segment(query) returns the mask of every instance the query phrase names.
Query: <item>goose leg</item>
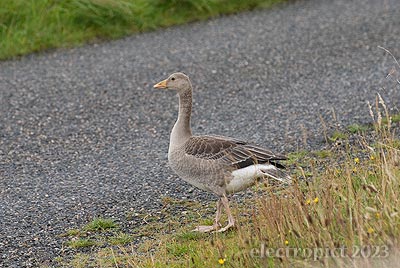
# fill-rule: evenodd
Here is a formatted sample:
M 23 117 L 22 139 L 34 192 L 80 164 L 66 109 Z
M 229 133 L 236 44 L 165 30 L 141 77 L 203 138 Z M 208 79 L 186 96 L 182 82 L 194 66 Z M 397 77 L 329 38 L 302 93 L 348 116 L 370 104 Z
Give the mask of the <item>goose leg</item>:
M 224 195 L 220 200 L 222 203 L 222 204 L 224 207 L 228 217 L 228 224 L 224 227 L 218 230 L 217 232 L 223 232 L 235 226 L 235 221 L 233 216 L 230 210 L 229 203 L 229 202 L 228 198 Z
M 217 208 L 215 220 L 213 225 L 209 226 L 200 226 L 196 227 L 193 231 L 202 232 L 204 233 L 216 230 L 220 227 L 220 225 L 219 221 L 221 217 L 222 207 L 223 205 L 222 198 L 217 201 Z

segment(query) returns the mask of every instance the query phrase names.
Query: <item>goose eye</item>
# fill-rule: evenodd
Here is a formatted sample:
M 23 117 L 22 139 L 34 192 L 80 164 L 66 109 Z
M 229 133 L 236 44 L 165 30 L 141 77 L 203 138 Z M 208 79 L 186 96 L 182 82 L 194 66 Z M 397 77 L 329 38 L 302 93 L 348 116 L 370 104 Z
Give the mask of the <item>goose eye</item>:
M 175 77 L 172 77 L 171 80 L 174 81 L 175 79 Z

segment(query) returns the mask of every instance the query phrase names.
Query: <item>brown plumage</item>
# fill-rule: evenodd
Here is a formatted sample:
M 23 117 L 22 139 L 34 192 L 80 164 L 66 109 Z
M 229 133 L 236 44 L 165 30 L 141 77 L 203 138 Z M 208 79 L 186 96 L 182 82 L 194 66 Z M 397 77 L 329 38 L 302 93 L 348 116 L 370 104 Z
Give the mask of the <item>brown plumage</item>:
M 219 136 L 212 136 L 208 135 L 206 136 L 193 136 L 185 143 L 185 151 L 188 155 L 192 155 L 201 159 L 207 159 L 218 160 L 227 165 L 237 169 L 243 168 L 251 165 L 269 163 L 281 168 L 285 168 L 280 164 L 274 161 L 287 160 L 286 156 L 278 154 L 275 154 L 270 151 L 260 147 L 240 140 Z

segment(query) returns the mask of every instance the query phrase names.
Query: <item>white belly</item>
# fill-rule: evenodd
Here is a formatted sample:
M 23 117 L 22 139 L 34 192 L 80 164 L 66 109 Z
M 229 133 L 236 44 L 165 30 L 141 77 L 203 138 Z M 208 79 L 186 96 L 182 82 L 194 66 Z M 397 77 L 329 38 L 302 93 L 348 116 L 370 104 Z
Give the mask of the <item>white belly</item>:
M 274 166 L 269 164 L 257 164 L 253 165 L 233 171 L 232 174 L 233 178 L 226 186 L 226 193 L 233 193 L 241 191 L 253 185 L 258 178 L 262 177 L 269 171 L 278 169 Z

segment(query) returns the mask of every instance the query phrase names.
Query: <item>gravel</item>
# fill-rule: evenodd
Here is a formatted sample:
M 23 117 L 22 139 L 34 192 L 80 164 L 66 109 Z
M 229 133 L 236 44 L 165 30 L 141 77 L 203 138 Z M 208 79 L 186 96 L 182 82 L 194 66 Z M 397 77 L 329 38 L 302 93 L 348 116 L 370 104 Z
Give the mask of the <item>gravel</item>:
M 399 67 L 390 77 L 385 77 L 395 65 L 393 59 L 378 46 L 385 47 L 400 59 L 400 0 L 377 1 L 373 0 L 312 0 L 291 2 L 268 10 L 260 10 L 128 37 L 122 40 L 27 56 L 15 61 L 0 62 L 0 267 L 36 267 L 40 265 L 55 266 L 54 258 L 66 252 L 61 234 L 71 228 L 78 228 L 96 216 L 113 218 L 129 230 L 138 223 L 128 220 L 126 214 L 144 210 L 157 211 L 162 206 L 160 197 L 190 198 L 206 201 L 214 198 L 189 186 L 177 178 L 166 165 L 169 132 L 177 115 L 177 100 L 173 93 L 154 90 L 151 86 L 174 71 L 183 71 L 191 76 L 194 87 L 193 129 L 195 133 L 209 133 L 232 136 L 255 142 L 281 152 L 288 152 L 301 148 L 318 148 L 324 145 L 323 125 L 330 126 L 370 122 L 367 101 L 373 102 L 378 91 L 389 106 L 396 113 L 400 103 Z

